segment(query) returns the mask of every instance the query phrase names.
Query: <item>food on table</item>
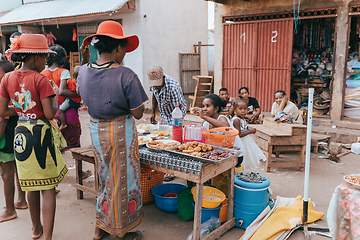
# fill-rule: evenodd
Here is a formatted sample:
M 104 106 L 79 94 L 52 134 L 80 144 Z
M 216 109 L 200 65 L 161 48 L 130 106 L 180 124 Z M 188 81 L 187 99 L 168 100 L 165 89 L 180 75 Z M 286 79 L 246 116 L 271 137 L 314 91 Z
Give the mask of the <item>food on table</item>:
M 348 181 L 358 185 L 360 185 L 360 175 L 346 175 L 344 178 Z
M 178 150 L 183 152 L 184 153 L 194 156 L 201 157 L 201 152 L 211 151 L 213 149 L 212 146 L 194 141 L 193 142 L 189 142 L 182 144 L 177 147 Z
M 138 128 L 136 129 L 139 129 L 147 131 L 151 130 L 155 128 L 155 126 L 150 124 L 139 124 L 135 126 Z
M 151 133 L 154 134 L 155 134 L 159 136 L 168 136 L 169 135 L 169 131 L 166 131 L 156 130 Z
M 150 141 L 149 138 L 143 137 L 139 137 L 138 140 L 138 144 L 140 145 L 148 143 Z
M 179 144 L 179 142 L 175 141 L 170 141 L 172 142 L 165 143 L 162 141 L 150 141 L 152 142 L 148 142 L 147 144 L 150 148 L 157 149 L 162 149 L 169 148 L 175 146 Z
M 228 151 L 218 150 L 213 150 L 213 151 L 202 153 L 201 152 L 201 157 L 204 158 L 206 158 L 212 160 L 220 160 L 224 158 L 226 158 L 233 155 L 234 153 Z

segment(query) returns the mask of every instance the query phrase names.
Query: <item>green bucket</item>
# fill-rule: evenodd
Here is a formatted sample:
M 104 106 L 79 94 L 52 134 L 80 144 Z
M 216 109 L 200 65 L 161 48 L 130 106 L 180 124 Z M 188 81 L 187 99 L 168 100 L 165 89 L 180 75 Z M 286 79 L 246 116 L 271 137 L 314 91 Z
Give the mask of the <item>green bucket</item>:
M 193 202 L 193 196 L 191 192 L 192 186 L 190 187 L 188 187 L 178 192 L 177 197 L 178 215 L 181 219 L 185 221 L 192 220 L 194 217 L 194 208 L 192 204 Z
M 178 192 L 177 196 L 178 214 L 178 215 L 182 220 L 187 221 L 194 219 L 194 210 L 193 201 L 194 203 L 192 192 L 191 194 L 191 189 L 193 188 L 195 184 L 187 184 L 190 185 L 190 186 Z M 204 186 L 208 186 L 216 188 L 217 187 L 209 184 L 204 184 Z

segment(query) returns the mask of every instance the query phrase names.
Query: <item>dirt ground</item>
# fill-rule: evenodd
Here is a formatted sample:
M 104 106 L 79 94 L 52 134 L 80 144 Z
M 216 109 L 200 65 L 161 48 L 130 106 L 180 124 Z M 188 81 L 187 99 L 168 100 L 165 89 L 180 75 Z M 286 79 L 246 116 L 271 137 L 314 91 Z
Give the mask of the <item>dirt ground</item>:
M 69 151 L 63 154 L 70 173 L 59 186 L 60 192 L 57 196 L 57 204 L 54 234 L 54 240 L 62 239 L 71 240 L 88 240 L 92 239 L 95 222 L 95 196 L 84 193 L 84 199 L 80 200 L 76 198 L 74 161 Z M 316 203 L 315 210 L 320 211 L 325 213 L 325 217 L 321 220 L 317 222 L 317 226 L 327 226 L 326 217 L 327 208 L 335 187 L 339 184 L 343 182 L 343 175 L 351 173 L 357 173 L 360 168 L 360 156 L 351 153 L 342 157 L 341 163 L 333 163 L 326 159 L 319 159 L 320 154 L 311 154 L 311 162 L 309 196 Z M 183 222 L 176 213 L 166 213 L 159 210 L 154 204 L 145 205 L 145 214 L 142 224 L 136 228 L 143 233 L 143 240 L 153 240 L 164 239 L 183 240 L 187 238 L 192 229 L 193 221 Z M 270 186 L 273 199 L 277 196 L 288 197 L 294 197 L 304 194 L 304 172 L 300 172 L 295 169 L 274 169 L 269 173 L 265 172 L 265 163 L 262 163 L 259 172 L 270 180 Z M 0 223 L 0 240 L 22 240 L 31 239 L 31 222 L 28 210 L 17 210 L 18 217 L 11 221 Z M 80 112 L 82 125 L 81 145 L 85 146 L 90 144 L 88 117 L 87 112 Z M 245 230 L 235 227 L 219 238 L 226 240 L 240 239 Z M 304 235 L 301 231 L 297 231 L 289 238 L 292 240 L 304 239 Z M 4 205 L 3 188 L 3 182 L 0 180 L 0 206 Z M 92 176 L 86 179 L 85 183 L 90 186 L 94 184 L 94 177 Z M 85 163 L 83 168 L 90 169 L 93 173 L 93 166 Z M 327 239 L 321 236 L 312 235 L 310 239 Z M 146 115 L 143 121 L 147 123 L 150 116 Z M 184 180 L 176 178 L 174 182 L 184 182 Z M 299 156 L 293 155 L 287 155 L 286 157 L 296 158 Z M 108 240 L 113 238 L 108 236 Z

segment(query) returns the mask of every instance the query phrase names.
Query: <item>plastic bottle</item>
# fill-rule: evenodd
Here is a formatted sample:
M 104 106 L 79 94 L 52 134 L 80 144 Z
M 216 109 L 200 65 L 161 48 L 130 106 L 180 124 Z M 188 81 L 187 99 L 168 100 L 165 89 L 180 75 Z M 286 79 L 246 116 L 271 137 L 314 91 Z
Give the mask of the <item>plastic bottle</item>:
M 176 105 L 172 113 L 173 123 L 172 132 L 172 136 L 173 140 L 179 141 L 181 144 L 183 141 L 183 136 L 182 119 L 183 117 L 181 109 L 180 110 L 179 105 Z

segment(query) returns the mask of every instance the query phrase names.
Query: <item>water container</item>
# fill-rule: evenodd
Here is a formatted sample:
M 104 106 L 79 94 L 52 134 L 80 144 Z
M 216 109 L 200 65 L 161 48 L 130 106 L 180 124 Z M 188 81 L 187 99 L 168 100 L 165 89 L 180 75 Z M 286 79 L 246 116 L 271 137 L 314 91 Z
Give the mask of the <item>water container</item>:
M 183 142 L 183 134 L 182 123 L 183 117 L 181 109 L 180 110 L 179 105 L 176 105 L 172 113 L 173 123 L 172 132 L 172 136 L 173 140 L 175 140 L 181 143 Z
M 270 186 L 270 182 L 266 177 L 266 180 L 259 183 L 246 182 L 241 180 L 236 176 L 235 177 L 234 200 L 234 216 L 236 219 L 236 226 L 245 229 L 249 226 L 268 205 L 269 201 L 270 194 L 268 190 L 269 184 Z

